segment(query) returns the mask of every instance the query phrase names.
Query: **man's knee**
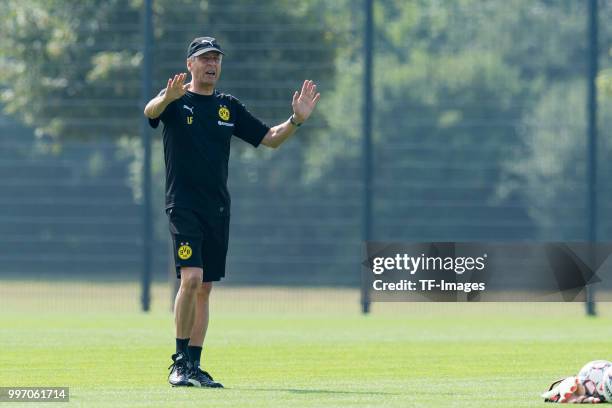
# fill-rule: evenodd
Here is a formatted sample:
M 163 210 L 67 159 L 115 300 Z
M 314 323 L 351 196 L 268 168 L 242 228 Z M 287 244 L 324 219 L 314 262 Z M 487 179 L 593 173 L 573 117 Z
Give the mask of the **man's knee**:
M 183 267 L 185 268 L 181 268 L 181 289 L 196 292 L 201 285 L 203 273 L 201 268 Z
M 203 282 L 200 286 L 198 292 L 198 296 L 208 299 L 212 290 L 213 284 L 212 282 Z

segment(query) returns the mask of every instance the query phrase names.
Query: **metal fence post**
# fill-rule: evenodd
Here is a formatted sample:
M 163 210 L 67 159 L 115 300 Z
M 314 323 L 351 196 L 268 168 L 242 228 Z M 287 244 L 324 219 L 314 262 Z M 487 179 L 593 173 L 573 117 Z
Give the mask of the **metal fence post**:
M 597 139 L 597 96 L 596 79 L 598 68 L 598 7 L 597 0 L 590 0 L 588 8 L 588 41 L 589 59 L 587 77 L 587 86 L 588 90 L 587 103 L 587 122 L 588 135 L 587 152 L 588 164 L 587 169 L 588 203 L 587 207 L 588 215 L 588 236 L 589 242 L 592 246 L 597 243 L 598 236 L 597 231 L 598 212 L 597 203 Z M 586 314 L 592 316 L 596 315 L 594 295 L 593 289 L 589 284 L 587 287 Z
M 373 175 L 372 162 L 372 120 L 373 112 L 372 77 L 373 49 L 373 0 L 364 0 L 365 21 L 364 40 L 364 61 L 363 92 L 364 97 L 362 118 L 363 130 L 362 160 L 363 168 L 363 202 L 362 225 L 362 239 L 364 243 L 371 239 L 372 219 L 372 179 Z M 361 299 L 362 313 L 368 313 L 370 308 L 369 286 L 365 282 L 368 280 L 362 279 Z
M 151 131 L 147 119 L 143 117 L 141 128 L 141 135 L 144 152 L 142 173 L 143 207 L 142 220 L 143 224 L 142 233 L 142 253 L 143 257 L 142 272 L 141 302 L 143 311 L 149 311 L 150 307 L 151 297 L 150 291 L 152 270 L 152 252 L 153 238 L 152 234 L 153 228 L 151 195 Z M 150 96 L 152 79 L 152 53 L 153 43 L 152 20 L 152 0 L 145 0 L 142 30 L 143 30 L 143 54 L 142 77 L 142 107 L 146 104 Z

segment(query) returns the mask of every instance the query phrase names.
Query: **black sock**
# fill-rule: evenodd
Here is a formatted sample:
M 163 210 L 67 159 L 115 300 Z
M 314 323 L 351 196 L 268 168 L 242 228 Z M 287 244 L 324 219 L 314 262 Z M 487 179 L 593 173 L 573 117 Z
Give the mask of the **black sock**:
M 183 353 L 188 356 L 188 344 L 190 339 L 189 338 L 185 339 L 182 339 L 176 338 L 176 353 L 182 352 Z
M 188 348 L 190 359 L 194 367 L 199 367 L 200 363 L 201 355 L 202 351 L 202 347 L 194 346 L 189 345 Z

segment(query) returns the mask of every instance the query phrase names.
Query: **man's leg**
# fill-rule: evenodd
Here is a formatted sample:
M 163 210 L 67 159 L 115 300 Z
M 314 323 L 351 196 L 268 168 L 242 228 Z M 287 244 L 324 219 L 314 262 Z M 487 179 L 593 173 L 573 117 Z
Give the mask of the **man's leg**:
M 203 272 L 202 268 L 190 267 L 181 267 L 181 283 L 176 296 L 174 311 L 175 315 L 176 335 L 177 339 L 189 339 L 194 324 L 196 303 L 200 286 L 203 278 Z
M 209 321 L 209 299 L 213 284 L 212 282 L 203 282 L 198 289 L 195 310 L 195 318 L 190 335 L 189 350 L 191 360 L 195 367 L 199 366 L 204 341 Z
M 211 291 L 213 286 L 212 282 L 203 282 L 200 286 L 197 294 L 195 314 L 195 320 L 190 335 L 189 348 L 188 346 L 191 361 L 194 367 L 194 379 L 198 381 L 201 387 L 219 388 L 223 388 L 222 384 L 214 380 L 210 374 L 200 368 L 200 362 L 203 344 L 208 326 L 209 318 L 209 300 Z
M 193 371 L 189 362 L 189 354 L 188 350 L 189 336 L 194 322 L 196 301 L 198 289 L 201 285 L 203 274 L 202 268 L 192 267 L 181 267 L 181 283 L 176 297 L 174 310 L 175 316 L 176 340 L 176 353 L 173 357 L 173 361 L 172 370 L 169 376 L 169 382 L 175 386 L 185 386 L 194 385 L 199 386 L 200 382 L 193 378 Z
M 202 387 L 217 388 L 223 388 L 222 384 L 213 380 L 212 376 L 200 367 L 202 349 L 209 322 L 209 301 L 214 281 L 218 281 L 225 276 L 225 262 L 227 253 L 229 226 L 229 217 L 203 217 L 196 213 L 202 227 L 202 237 L 201 246 L 197 249 L 201 256 L 205 281 L 199 284 L 195 308 L 195 320 L 190 332 L 189 351 L 191 360 L 194 366 L 194 378 Z

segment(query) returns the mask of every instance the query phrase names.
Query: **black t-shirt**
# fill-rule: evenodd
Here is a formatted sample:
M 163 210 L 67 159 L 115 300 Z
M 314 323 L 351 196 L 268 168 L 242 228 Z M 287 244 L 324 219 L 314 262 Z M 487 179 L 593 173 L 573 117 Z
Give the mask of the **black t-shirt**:
M 183 207 L 192 209 L 206 215 L 219 216 L 230 215 L 230 196 L 227 188 L 228 166 L 230 151 L 230 138 L 234 135 L 257 147 L 270 128 L 251 114 L 239 100 L 232 96 L 215 91 L 213 95 L 202 95 L 187 91 L 185 95 L 169 104 L 159 118 L 148 120 L 153 129 L 158 126 L 160 119 L 164 123 L 163 132 L 164 151 L 166 170 L 166 208 Z

